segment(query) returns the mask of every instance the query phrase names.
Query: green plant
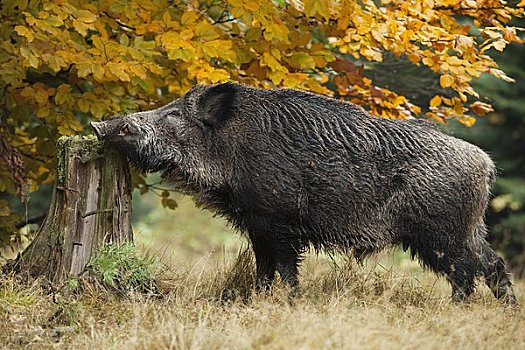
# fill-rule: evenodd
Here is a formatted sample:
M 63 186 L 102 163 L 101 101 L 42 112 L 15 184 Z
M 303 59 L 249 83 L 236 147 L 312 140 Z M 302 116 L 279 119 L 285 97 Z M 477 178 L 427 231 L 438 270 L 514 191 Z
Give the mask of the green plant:
M 106 246 L 97 254 L 93 257 L 87 267 L 92 271 L 92 275 L 103 285 L 117 290 L 123 292 L 128 292 L 135 291 L 151 293 L 157 293 L 156 280 L 158 269 L 158 262 L 156 258 L 150 255 L 139 255 L 132 244 L 124 244 L 120 245 L 114 244 Z

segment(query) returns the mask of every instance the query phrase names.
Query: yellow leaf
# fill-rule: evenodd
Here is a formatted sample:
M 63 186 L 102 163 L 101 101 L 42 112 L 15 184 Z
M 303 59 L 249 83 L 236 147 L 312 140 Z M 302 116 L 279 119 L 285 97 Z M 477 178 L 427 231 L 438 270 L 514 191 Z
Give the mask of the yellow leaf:
M 39 107 L 36 113 L 37 117 L 42 119 L 48 117 L 51 111 L 49 107 L 50 106 L 42 106 L 40 107 Z
M 265 32 L 264 31 L 264 36 L 266 40 L 270 41 L 274 38 L 275 38 L 286 43 L 289 43 L 289 39 L 288 37 L 289 31 L 286 25 L 282 25 L 273 23 L 269 25 L 268 25 Z
M 198 14 L 194 11 L 185 11 L 181 18 L 181 24 L 184 26 L 186 26 L 194 24 L 198 19 Z
M 387 37 L 388 32 L 388 28 L 386 23 L 379 23 L 376 28 L 372 29 L 371 32 L 372 36 L 379 42 L 381 42 L 386 35 Z
M 75 13 L 75 17 L 79 20 L 85 23 L 92 23 L 96 21 L 97 19 L 97 15 L 96 15 L 91 12 L 87 10 L 79 10 Z
M 244 2 L 244 6 L 247 10 L 251 11 L 255 11 L 259 10 L 260 6 L 255 0 L 247 0 L 245 1 Z
M 145 68 L 139 65 L 129 65 L 128 68 L 130 72 L 141 79 L 145 79 L 147 78 L 147 74 Z
M 48 97 L 54 93 L 54 89 L 50 90 L 42 85 L 39 85 L 39 83 L 36 84 L 36 88 L 34 91 L 34 95 L 32 96 L 37 103 L 41 106 L 48 104 Z
M 93 75 L 94 79 L 98 81 L 104 81 L 105 72 L 101 65 L 99 64 L 93 64 L 91 68 Z
M 408 57 L 411 62 L 415 64 L 418 64 L 420 62 L 421 58 L 419 55 L 415 54 L 408 54 Z
M 251 28 L 247 30 L 245 38 L 246 41 L 255 41 L 259 39 L 261 37 L 262 33 L 262 28 L 258 27 L 254 28 Z
M 218 39 L 220 36 L 217 31 L 216 27 L 215 27 L 211 24 L 209 22 L 205 22 L 203 21 L 198 24 L 195 28 L 195 35 L 205 41 L 208 41 Z
M 229 3 L 234 7 L 242 7 L 243 5 L 243 0 L 228 0 L 228 4 Z
M 70 95 L 71 91 L 71 86 L 67 84 L 61 84 L 56 90 L 55 97 L 54 95 L 55 103 L 59 105 L 63 105 L 72 102 L 73 100 L 72 96 Z
M 77 103 L 80 110 L 85 113 L 88 113 L 90 108 L 90 104 L 91 102 L 86 99 L 81 98 L 81 99 L 78 100 Z
M 464 116 L 460 118 L 459 117 L 459 122 L 468 127 L 471 127 L 476 121 L 476 119 L 470 116 Z
M 396 96 L 392 103 L 396 107 L 405 104 L 407 101 L 406 97 L 402 96 Z
M 452 86 L 453 82 L 454 84 L 454 79 L 451 75 L 445 74 L 440 77 L 440 83 L 441 87 L 446 88 Z
M 47 62 L 48 66 L 55 72 L 59 72 L 60 71 L 62 67 L 66 67 L 67 65 L 63 59 L 59 56 L 58 56 L 52 55 Z
M 232 45 L 231 41 L 221 40 L 215 40 L 204 43 L 202 46 L 202 49 L 205 54 L 211 57 L 221 57 L 225 58 L 227 57 L 231 58 L 233 53 L 230 49 Z
M 330 4 L 331 4 L 330 0 L 305 0 L 304 2 L 303 0 L 304 8 L 304 12 L 308 17 L 312 17 L 316 15 L 316 14 L 320 14 L 323 17 L 328 20 L 330 17 Z
M 79 78 L 83 78 L 87 76 L 92 73 L 92 68 L 93 64 L 90 62 L 80 62 L 82 63 L 77 63 L 76 67 L 77 69 L 77 75 Z
M 106 51 L 105 50 L 105 45 L 102 40 L 101 36 L 97 35 L 92 35 L 91 38 L 93 45 L 96 48 L 102 52 Z
M 15 26 L 15 31 L 20 35 L 26 38 L 28 42 L 32 42 L 34 39 L 34 37 L 27 27 L 21 26 Z
M 100 102 L 92 102 L 90 106 L 90 111 L 92 115 L 96 117 L 96 119 L 101 119 L 104 114 L 106 107 L 104 103 Z
M 302 52 L 298 52 L 298 53 L 293 54 L 292 59 L 294 61 L 298 64 L 298 66 L 304 69 L 314 69 L 315 67 L 315 62 L 311 56 L 306 53 Z
M 286 76 L 286 74 L 285 73 L 281 71 L 276 70 L 271 72 L 270 71 L 269 76 L 270 80 L 276 85 L 279 85 L 283 80 Z
M 74 131 L 70 129 L 68 125 L 59 125 L 57 129 L 59 135 L 65 135 L 70 136 L 75 134 L 75 132 Z
M 457 35 L 455 41 L 455 48 L 459 50 L 466 51 L 464 50 L 472 49 L 474 45 L 474 39 L 471 37 L 463 35 Z
M 117 77 L 118 79 L 122 81 L 129 82 L 130 78 L 128 74 L 125 70 L 126 65 L 122 64 L 112 63 L 108 63 L 108 68 L 110 73 Z
M 272 55 L 266 52 L 263 55 L 263 57 L 262 62 L 267 66 L 271 68 L 272 70 L 277 71 L 284 71 L 287 69 L 281 65 Z
M 208 78 L 212 83 L 216 83 L 228 80 L 230 77 L 229 73 L 226 70 L 222 69 L 215 69 L 208 75 Z
M 499 32 L 490 29 L 486 29 L 484 30 L 483 30 L 482 34 L 486 34 L 487 35 L 492 39 L 498 39 L 502 37 L 502 34 Z
M 492 68 L 490 70 L 489 68 L 489 73 L 496 77 L 497 78 L 501 79 L 507 82 L 514 83 L 515 81 L 514 79 L 509 77 L 502 71 L 498 69 Z
M 282 59 L 281 58 L 281 53 L 278 49 L 274 48 L 273 47 L 270 51 L 271 55 L 278 60 Z
M 446 123 L 446 116 L 441 112 L 436 113 L 432 112 L 427 112 L 426 115 L 437 121 L 441 123 Z
M 432 68 L 435 64 L 434 60 L 430 57 L 424 57 L 422 61 L 424 64 Z
M 463 105 L 461 99 L 457 98 L 453 98 L 455 101 L 453 108 L 454 112 L 458 115 L 463 115 L 464 111 Z
M 185 41 L 181 39 L 178 33 L 170 32 L 160 35 L 159 38 L 164 48 L 168 49 L 175 49 L 179 48 L 186 47 Z
M 119 42 L 121 45 L 125 46 L 129 46 L 129 38 L 126 34 L 122 34 L 120 37 Z
M 308 17 L 311 17 L 315 15 L 316 11 L 315 4 L 315 0 L 306 0 L 304 1 L 303 2 L 305 15 Z
M 492 46 L 497 50 L 501 52 L 503 51 L 507 44 L 507 43 L 504 39 L 500 39 L 492 43 Z
M 62 19 L 57 16 L 51 16 L 47 18 L 43 21 L 51 27 L 59 27 L 63 25 L 63 23 Z
M 180 59 L 181 60 L 188 62 L 194 60 L 196 56 L 195 50 L 193 49 L 171 49 L 170 51 L 169 49 L 167 54 L 169 59 L 174 60 Z
M 86 36 L 87 34 L 87 30 L 89 29 L 84 22 L 81 21 L 77 19 L 73 19 L 72 24 L 73 22 L 73 26 L 76 31 L 83 36 Z
M 491 105 L 480 101 L 476 101 L 470 105 L 470 109 L 474 111 L 476 114 L 481 116 L 486 114 L 487 113 L 492 112 L 494 111 Z
M 27 59 L 27 61 L 31 67 L 35 68 L 39 68 L 40 61 L 38 57 L 35 54 L 33 47 L 29 44 L 23 44 L 20 48 L 20 53 L 23 57 Z
M 442 101 L 440 96 L 438 95 L 434 96 L 430 101 L 430 106 L 432 107 L 436 107 L 440 105 Z

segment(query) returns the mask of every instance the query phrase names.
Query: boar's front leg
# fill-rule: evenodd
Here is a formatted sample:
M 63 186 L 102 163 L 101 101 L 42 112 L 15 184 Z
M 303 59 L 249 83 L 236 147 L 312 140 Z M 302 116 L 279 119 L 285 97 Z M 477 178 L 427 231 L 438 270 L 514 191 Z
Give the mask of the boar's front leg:
M 292 297 L 299 295 L 298 266 L 300 262 L 301 250 L 302 252 L 300 243 L 290 239 L 277 236 L 254 234 L 250 234 L 250 238 L 255 255 L 257 275 L 256 290 L 258 291 L 270 289 L 275 277 L 275 271 L 278 271 L 284 283 L 290 288 Z
M 272 243 L 267 237 L 260 235 L 250 234 L 250 239 L 255 256 L 256 262 L 256 290 L 258 291 L 270 289 L 275 277 L 276 265 Z
M 299 275 L 298 268 L 301 261 L 301 255 L 304 250 L 299 241 L 297 241 L 290 237 L 282 237 L 276 241 L 278 241 L 278 245 L 276 247 L 275 257 L 277 270 L 280 274 L 281 278 L 290 289 L 290 296 L 294 297 L 299 295 Z

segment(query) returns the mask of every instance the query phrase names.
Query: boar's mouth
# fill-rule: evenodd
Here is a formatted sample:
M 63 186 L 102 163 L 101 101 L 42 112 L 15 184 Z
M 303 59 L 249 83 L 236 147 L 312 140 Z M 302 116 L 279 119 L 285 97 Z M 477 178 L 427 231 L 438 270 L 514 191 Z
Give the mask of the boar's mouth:
M 103 140 L 106 138 L 106 134 L 107 128 L 104 122 L 91 122 L 91 125 L 95 133 L 95 134 L 99 140 Z

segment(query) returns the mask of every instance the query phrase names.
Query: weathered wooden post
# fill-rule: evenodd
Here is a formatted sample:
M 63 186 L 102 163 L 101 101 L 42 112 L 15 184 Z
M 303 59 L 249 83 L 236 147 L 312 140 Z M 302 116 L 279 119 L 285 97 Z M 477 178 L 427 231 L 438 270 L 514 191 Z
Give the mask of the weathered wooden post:
M 57 144 L 57 176 L 48 213 L 35 238 L 25 251 L 11 264 L 15 271 L 28 274 L 34 277 L 42 276 L 54 283 L 60 282 L 68 276 L 82 274 L 92 255 L 105 244 L 110 243 L 120 244 L 132 241 L 131 216 L 131 188 L 129 168 L 125 157 L 110 149 L 104 148 L 102 143 L 93 136 L 81 137 L 61 137 Z

